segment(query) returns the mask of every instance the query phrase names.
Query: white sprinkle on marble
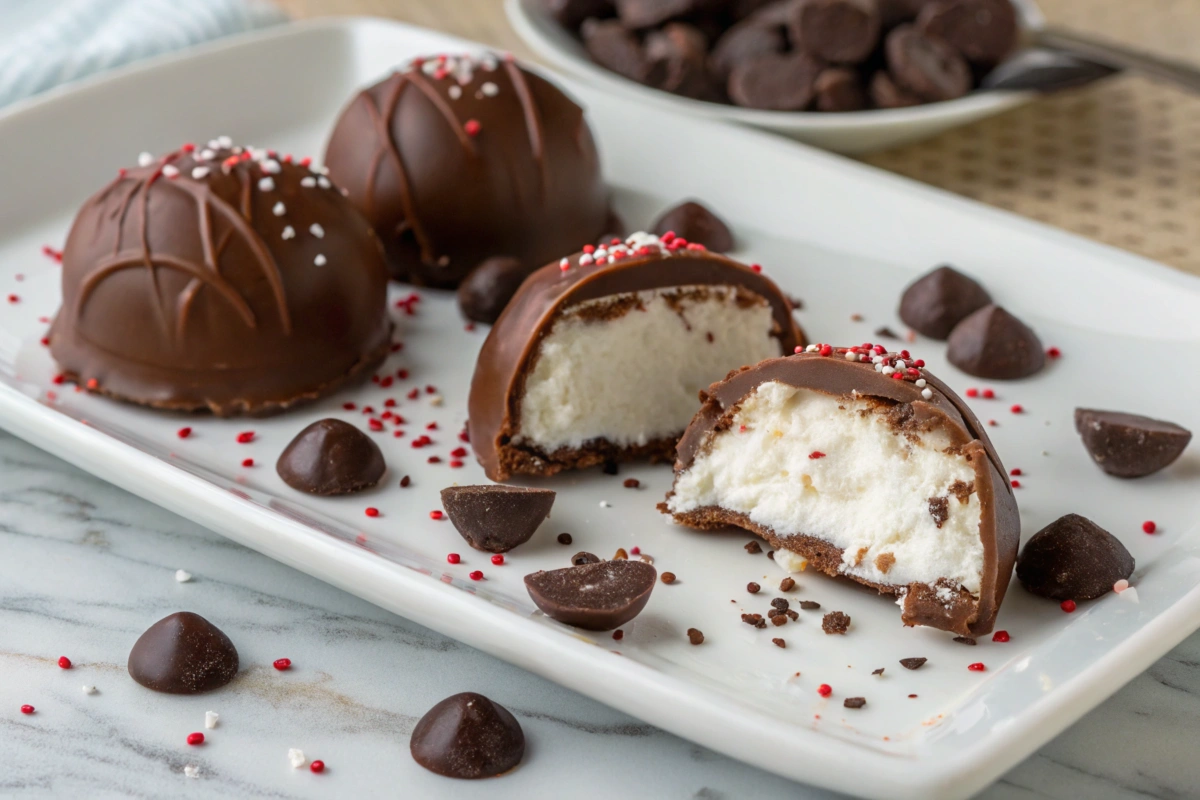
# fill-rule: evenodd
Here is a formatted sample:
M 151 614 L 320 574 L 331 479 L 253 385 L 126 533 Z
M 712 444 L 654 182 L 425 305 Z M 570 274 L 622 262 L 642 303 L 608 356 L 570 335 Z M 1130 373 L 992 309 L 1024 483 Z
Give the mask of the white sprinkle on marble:
M 294 769 L 302 768 L 307 762 L 307 758 L 302 750 L 295 748 L 289 748 L 287 755 L 289 762 Z
M 193 578 L 192 574 L 182 569 L 178 569 L 175 573 L 175 580 L 180 583 L 190 582 Z
M 612 504 L 608 501 L 600 501 L 599 503 L 599 507 L 604 508 L 611 508 Z
M 213 711 L 207 711 L 205 714 L 205 719 L 204 724 L 206 729 L 215 729 L 217 726 L 219 718 L 219 714 Z
M 85 695 L 89 695 L 96 694 L 97 690 L 96 686 L 92 685 L 84 685 L 82 687 L 82 691 Z
M 183 771 L 186 777 L 191 778 L 199 778 L 199 766 L 194 764 L 189 764 L 183 767 Z

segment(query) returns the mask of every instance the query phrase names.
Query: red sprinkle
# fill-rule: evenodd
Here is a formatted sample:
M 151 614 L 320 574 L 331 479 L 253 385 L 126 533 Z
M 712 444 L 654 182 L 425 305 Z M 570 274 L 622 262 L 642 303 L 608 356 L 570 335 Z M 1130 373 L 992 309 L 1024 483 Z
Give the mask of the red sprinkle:
M 427 463 L 434 464 L 441 463 L 441 459 L 438 455 L 433 455 L 427 458 Z
M 1060 349 L 1056 346 L 1052 346 L 1047 349 L 1046 354 L 1050 358 L 1055 359 L 1059 358 L 1062 354 Z
M 287 670 L 291 667 L 292 663 L 289 658 L 281 658 L 273 661 L 273 666 L 276 670 L 283 671 Z
M 979 390 L 973 387 L 967 389 L 965 393 L 967 397 L 971 398 L 975 398 L 979 396 Z
M 20 299 L 18 295 L 14 294 L 9 294 L 7 298 L 8 302 L 13 304 L 18 303 Z
M 982 397 L 986 399 L 995 399 L 995 394 L 994 390 L 990 389 L 983 389 L 982 392 Z
M 184 426 L 180 428 L 177 432 L 177 436 L 181 439 L 185 439 L 189 437 L 192 432 L 192 428 Z
M 252 442 L 255 438 L 255 433 L 252 431 L 246 431 L 238 434 L 236 438 L 237 443 L 244 444 Z
M 614 640 L 619 641 L 623 639 L 624 634 L 623 630 L 619 629 L 613 632 L 612 637 Z
M 762 273 L 762 266 L 756 263 L 749 265 L 751 270 L 756 273 Z
M 827 697 L 831 695 L 832 691 L 832 687 L 827 684 L 821 684 L 817 690 L 818 694 L 823 697 Z
M 1016 477 L 1014 476 L 1019 476 L 1023 474 L 1021 468 L 1014 468 L 1010 470 L 1010 475 Z
M 429 517 L 433 520 L 442 520 L 444 517 L 444 512 L 440 510 L 434 510 L 429 512 Z
M 468 430 L 464 427 L 458 434 L 459 440 L 465 442 L 469 443 L 470 439 Z
M 69 658 L 65 656 L 60 656 L 57 662 L 58 666 L 63 669 L 69 669 L 72 667 L 72 663 Z
M 189 733 L 186 740 L 189 745 L 199 745 L 204 743 L 205 739 L 205 735 L 200 732 Z
M 387 398 L 383 404 L 385 408 L 392 408 L 396 406 L 396 400 L 393 398 Z
M 428 394 L 435 394 L 437 390 L 434 385 L 425 385 L 425 392 Z
M 52 383 L 56 385 L 62 385 L 65 381 L 65 377 L 62 373 L 55 375 L 52 379 Z M 186 430 L 190 432 L 190 428 Z
M 986 670 L 986 666 L 981 662 L 977 662 L 968 665 L 968 669 L 972 671 L 981 672 Z
M 460 563 L 461 559 L 460 555 L 456 553 L 449 553 L 446 558 L 447 562 L 451 564 L 456 564 Z
M 1157 528 L 1155 521 L 1146 520 L 1142 525 L 1142 529 L 1144 533 L 1148 534 L 1152 534 L 1156 532 Z
M 1021 488 L 1021 484 L 1019 480 L 1014 479 L 1010 481 L 1010 485 L 1015 489 L 1016 488 Z
M 820 356 L 824 357 L 828 357 L 832 355 L 833 349 L 831 345 L 826 344 L 821 346 L 818 352 Z
M 639 546 L 635 546 L 629 549 L 629 553 L 632 555 L 639 555 L 641 551 Z
M 451 451 L 450 455 L 455 458 L 463 458 L 468 454 L 466 449 L 462 447 L 458 447 Z
M 399 380 L 406 380 L 409 376 L 409 371 L 406 369 L 398 369 L 396 375 Z
M 460 468 L 464 466 L 464 462 L 460 460 L 455 459 L 448 462 L 450 468 Z
M 1013 404 L 1010 409 L 1012 413 L 1017 414 L 1021 414 L 1024 410 L 1022 405 L 1018 404 Z
M 371 430 L 377 432 L 381 431 L 385 428 L 381 420 L 374 418 L 368 419 L 368 425 Z
M 419 395 L 419 389 L 414 388 L 407 393 L 407 398 L 411 400 L 415 400 Z
M 410 476 L 406 475 L 401 478 L 401 479 L 399 484 L 401 488 L 407 488 L 411 484 L 411 480 Z
M 820 451 L 814 451 L 809 454 L 808 458 L 813 460 L 822 458 L 826 457 L 826 454 Z
M 426 430 L 438 430 L 438 425 L 436 421 L 426 424 Z
M 324 762 L 320 760 L 313 760 L 310 765 L 310 771 L 318 774 L 323 772 L 325 768 Z
M 999 630 L 1001 631 L 997 631 L 993 634 L 992 641 L 1002 643 L 1010 641 L 1010 636 L 1008 632 L 1003 630 Z
M 1067 613 L 1072 613 L 1076 610 L 1077 606 L 1075 601 L 1069 599 L 1064 601 L 1059 605 L 1063 611 Z
M 481 581 L 484 576 L 482 571 L 477 570 L 469 573 L 469 578 L 474 581 Z
M 473 119 L 469 119 L 464 124 L 464 131 L 470 136 L 474 137 L 480 132 L 481 126 L 477 120 Z
M 28 715 L 33 714 L 35 710 L 34 706 L 27 704 L 23 704 L 20 708 L 21 713 Z
M 254 466 L 254 458 L 245 458 L 241 463 L 243 468 L 249 468 Z
M 380 516 L 380 511 L 375 507 L 366 507 L 365 512 L 366 516 L 371 517 L 376 517 Z
M 491 556 L 491 563 L 498 566 L 504 564 L 505 558 L 503 554 L 495 554 Z
M 356 404 L 353 402 L 347 402 L 343 404 L 343 410 L 351 411 L 356 409 Z

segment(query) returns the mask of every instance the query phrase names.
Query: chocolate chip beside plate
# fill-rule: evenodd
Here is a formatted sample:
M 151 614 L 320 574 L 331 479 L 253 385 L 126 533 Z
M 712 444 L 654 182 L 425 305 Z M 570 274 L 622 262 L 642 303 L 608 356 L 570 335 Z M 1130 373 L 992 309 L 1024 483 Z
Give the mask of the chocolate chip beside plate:
M 473 692 L 465 692 L 445 699 L 426 712 L 413 729 L 410 740 L 410 751 L 415 761 L 426 769 L 443 776 L 462 779 L 478 779 L 499 776 L 511 770 L 522 760 L 525 750 L 525 739 L 520 724 L 507 709 L 484 696 Z
M 205 618 L 190 612 L 177 612 L 158 621 L 144 632 L 131 649 L 127 664 L 128 673 L 138 683 L 155 691 L 174 694 L 192 694 L 211 691 L 227 684 L 236 676 L 239 668 L 239 654 L 228 636 Z
M 696 242 L 715 252 L 723 253 L 733 249 L 734 243 L 732 234 L 726 223 L 705 206 L 693 200 L 688 200 L 666 211 L 654 224 L 653 231 L 660 236 L 670 231 L 690 242 Z

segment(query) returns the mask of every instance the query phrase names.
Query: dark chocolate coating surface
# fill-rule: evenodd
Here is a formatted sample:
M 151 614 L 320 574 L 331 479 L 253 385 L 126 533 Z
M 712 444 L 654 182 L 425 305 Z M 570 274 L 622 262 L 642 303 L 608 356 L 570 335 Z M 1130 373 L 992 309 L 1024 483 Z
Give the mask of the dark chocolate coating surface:
M 609 207 L 596 147 L 582 109 L 554 85 L 511 60 L 490 56 L 479 59 L 454 58 L 419 60 L 360 93 L 340 115 L 325 153 L 330 173 L 374 227 L 387 250 L 394 277 L 436 287 L 453 288 L 482 261 L 496 255 L 511 255 L 531 270 L 603 232 Z
M 940 38 L 973 63 L 988 66 L 998 63 L 1016 47 L 1019 31 L 1016 12 L 1010 0 L 933 0 L 922 7 L 916 21 L 917 28 L 925 35 Z
M 127 666 L 130 676 L 139 684 L 158 692 L 177 694 L 192 694 L 211 691 L 227 684 L 236 676 L 239 665 L 238 653 L 228 636 L 203 617 L 190 612 L 177 612 L 158 621 L 144 632 L 131 649 Z
M 414 727 L 410 741 L 410 751 L 416 763 L 433 772 L 450 778 L 475 779 L 494 777 L 510 771 L 518 765 L 524 755 L 525 741 L 521 726 L 507 709 L 484 696 L 473 692 L 465 692 L 445 699 L 426 712 Z
M 327 418 L 313 423 L 302 430 L 288 445 L 281 454 L 276 465 L 277 473 L 288 485 L 297 490 L 316 495 L 337 495 L 357 492 L 376 485 L 387 469 L 381 450 L 373 440 L 355 426 L 335 418 Z
M 1110 533 L 1079 514 L 1067 514 L 1036 533 L 1022 549 L 1016 568 L 1017 575 L 1023 586 L 1033 594 L 1057 600 L 1090 600 L 1108 593 L 1116 581 L 1129 578 L 1135 567 L 1135 561 L 1123 544 Z
M 63 303 L 50 331 L 50 350 L 66 376 L 93 391 L 158 408 L 184 411 L 209 410 L 216 414 L 269 413 L 329 392 L 352 376 L 373 367 L 386 355 L 391 325 L 386 310 L 386 270 L 378 239 L 356 210 L 323 175 L 268 152 L 229 147 L 224 139 L 199 148 L 187 147 L 123 172 L 82 205 L 64 248 L 62 276 Z
M 875 0 L 800 0 L 794 4 L 789 21 L 789 33 L 794 47 L 828 62 L 855 64 L 867 58 L 878 43 L 881 29 L 881 18 Z
M 885 42 L 885 53 L 889 72 L 897 85 L 926 101 L 941 101 L 954 99 L 966 94 L 971 88 L 972 77 L 969 66 L 963 57 L 949 45 L 935 37 L 924 35 L 909 23 L 896 28 L 887 35 Z
M 1041 341 L 1029 327 L 1001 307 L 988 304 L 966 317 L 952 331 L 948 340 L 947 359 L 955 366 L 973 376 L 990 379 L 1016 379 L 1030 376 L 1041 370 L 1045 363 L 1045 353 Z
M 904 290 L 899 307 L 899 316 L 904 323 L 917 332 L 934 339 L 945 340 L 958 323 L 975 311 L 991 303 L 991 298 L 987 291 L 975 280 L 947 265 L 943 265 L 917 279 Z
M 1077 408 L 1074 415 L 1076 427 L 1092 460 L 1107 474 L 1127 478 L 1147 476 L 1168 466 L 1180 456 L 1191 440 L 1191 432 L 1176 424 L 1139 415 L 1119 412 Z
M 562 623 L 587 630 L 604 631 L 615 629 L 636 617 L 648 602 L 658 574 L 653 566 L 641 561 L 615 560 L 590 563 L 549 571 L 541 571 L 525 576 L 525 584 L 536 605 L 548 616 Z
M 504 553 L 529 540 L 549 514 L 557 494 L 552 490 L 491 485 L 453 486 L 440 490 L 444 509 L 457 530 L 472 547 L 492 553 Z
M 723 253 L 733 249 L 734 245 L 733 235 L 724 221 L 699 202 L 693 201 L 686 201 L 666 211 L 654 224 L 653 232 L 660 236 L 670 231 L 690 241 L 702 244 L 711 251 Z
M 686 285 L 715 285 L 736 286 L 762 296 L 771 304 L 782 353 L 787 353 L 803 342 L 803 335 L 793 318 L 789 301 L 768 278 L 731 259 L 708 251 L 682 249 L 669 253 L 653 252 L 610 261 L 602 266 L 579 266 L 581 251 L 567 258 L 568 269 L 564 272 L 556 261 L 528 277 L 492 328 L 480 352 L 471 384 L 468 405 L 472 447 L 490 480 L 506 481 L 512 474 L 505 458 L 519 421 L 519 405 L 526 376 L 540 340 L 566 306 L 617 294 Z
M 928 399 L 922 398 L 922 389 L 909 380 L 895 380 L 876 371 L 871 363 L 851 362 L 841 357 L 824 357 L 808 352 L 787 357 L 767 360 L 737 372 L 710 387 L 700 409 L 678 444 L 677 474 L 689 468 L 725 415 L 761 384 L 773 381 L 837 396 L 857 395 L 905 405 L 915 425 L 943 428 L 961 453 L 969 456 L 975 471 L 974 490 L 978 495 L 981 513 L 980 534 L 984 554 L 980 595 L 977 599 L 960 592 L 956 603 L 948 605 L 937 597 L 936 588 L 917 583 L 899 587 L 863 582 L 893 596 L 906 589 L 901 620 L 908 625 L 927 625 L 965 635 L 979 635 L 990 631 L 1008 585 L 1019 544 L 1020 521 L 1016 502 L 1003 466 L 982 425 L 968 407 L 948 386 L 925 370 L 921 373 L 933 395 Z M 737 525 L 765 537 L 773 547 L 801 551 L 817 569 L 832 575 L 841 575 L 842 550 L 803 534 L 776 532 L 754 523 L 743 514 L 713 509 L 723 525 Z M 699 518 L 681 519 L 678 515 L 676 521 L 700 527 L 713 527 Z
M 469 273 L 457 290 L 457 301 L 462 314 L 470 320 L 487 324 L 493 324 L 529 273 L 528 269 L 517 259 L 505 256 L 496 256 L 486 260 Z

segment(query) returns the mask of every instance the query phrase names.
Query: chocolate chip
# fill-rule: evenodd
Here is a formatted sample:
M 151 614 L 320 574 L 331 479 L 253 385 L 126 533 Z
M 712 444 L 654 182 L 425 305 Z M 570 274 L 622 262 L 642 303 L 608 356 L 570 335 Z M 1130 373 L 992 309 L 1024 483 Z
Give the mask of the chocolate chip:
M 746 587 L 748 592 L 752 594 L 758 593 L 762 587 L 758 583 L 754 582 L 749 582 Z
M 1075 427 L 1094 462 L 1107 474 L 1125 478 L 1142 477 L 1158 471 L 1173 463 L 1182 453 L 1193 435 L 1186 429 L 1173 423 L 1133 414 L 1111 411 L 1077 408 L 1075 412 Z
M 573 538 L 571 534 L 566 532 L 558 534 L 557 539 L 558 543 L 564 545 L 569 545 L 573 543 Z
M 485 485 L 453 486 L 440 490 L 442 503 L 450 521 L 471 547 L 491 553 L 504 553 L 529 540 L 549 514 L 555 499 L 555 491 L 489 484 Z
M 732 234 L 726 223 L 702 204 L 689 200 L 669 209 L 655 222 L 653 231 L 660 236 L 670 231 L 690 242 L 696 242 L 715 252 L 722 253 L 733 249 L 734 243 Z
M 854 709 L 860 709 L 866 705 L 866 699 L 862 697 L 849 697 L 844 699 L 844 703 L 843 704 L 845 708 Z
M 387 469 L 381 450 L 373 440 L 356 427 L 339 419 L 329 418 L 317 421 L 304 428 L 284 449 L 276 464 L 276 471 L 286 484 L 293 488 L 307 493 L 325 496 L 353 493 L 376 485 Z
M 587 54 L 598 64 L 620 75 L 639 83 L 654 85 L 661 83 L 666 74 L 662 62 L 653 62 L 648 58 L 638 38 L 617 20 L 586 19 L 582 24 L 580 32 Z
M 1023 586 L 1033 594 L 1057 600 L 1072 599 L 1078 601 L 1089 600 L 1108 593 L 1116 581 L 1129 578 L 1135 567 L 1135 560 L 1117 538 L 1088 519 L 1076 514 L 1067 514 L 1036 533 L 1024 546 L 1017 561 L 1016 573 Z
M 923 34 L 941 39 L 959 52 L 969 61 L 985 66 L 996 65 L 1015 48 L 1019 37 L 1019 28 L 1015 10 L 1010 0 L 935 0 L 924 5 L 916 19 L 916 26 Z
M 668 24 L 661 29 L 648 33 L 645 40 L 646 57 L 652 61 L 660 63 L 663 76 L 657 87 L 665 91 L 698 100 L 718 102 L 724 99 L 724 92 L 721 84 L 709 70 L 707 59 L 708 42 L 706 35 L 693 25 L 678 22 Z
M 578 566 L 591 563 L 600 563 L 600 559 L 593 554 L 585 551 L 581 551 L 572 556 L 571 561 L 574 566 Z
M 759 18 L 750 17 L 734 25 L 724 32 L 716 41 L 709 59 L 710 70 L 721 80 L 727 80 L 731 71 L 739 63 L 762 55 L 782 53 L 787 45 L 782 26 L 770 24 Z
M 789 35 L 794 47 L 826 61 L 844 64 L 855 64 L 865 60 L 875 48 L 880 38 L 881 20 L 875 0 L 805 0 L 794 4 L 789 20 Z
M 866 108 L 867 100 L 863 84 L 856 70 L 833 66 L 822 71 L 814 81 L 814 91 L 818 110 L 829 112 L 851 112 Z
M 851 618 L 842 612 L 838 611 L 834 611 L 824 615 L 822 622 L 822 630 L 827 634 L 845 634 L 850 626 Z
M 699 630 L 695 628 L 688 628 L 687 635 L 691 645 L 698 645 L 704 642 L 704 634 Z
M 868 94 L 873 105 L 878 108 L 896 108 L 909 107 L 921 104 L 921 99 L 897 84 L 889 73 L 884 70 L 878 70 L 873 74 L 868 83 Z
M 775 556 L 775 552 L 774 550 L 770 550 L 767 552 L 767 556 L 770 560 L 774 560 Z
M 777 647 L 782 648 L 786 648 L 786 641 L 782 638 L 773 638 L 772 641 Z
M 874 331 L 874 336 L 878 338 L 885 338 L 898 340 L 900 337 L 886 325 L 882 327 L 878 328 Z
M 779 590 L 786 592 L 791 591 L 795 586 L 795 580 L 790 577 L 786 577 L 780 581 Z
M 805 600 L 801 600 L 800 603 L 800 607 L 804 610 L 818 610 L 822 607 L 818 602 Z
M 947 358 L 955 366 L 973 376 L 990 379 L 1017 379 L 1036 374 L 1045 364 L 1045 354 L 1041 341 L 1028 326 L 999 306 L 986 305 L 962 320 L 951 333 L 948 341 Z
M 649 28 L 698 10 L 703 6 L 705 0 L 614 0 L 621 23 L 631 29 Z
M 785 612 L 789 607 L 789 601 L 784 598 L 774 598 L 771 602 L 772 607 Z
M 943 101 L 961 97 L 970 90 L 972 78 L 968 64 L 958 52 L 940 39 L 924 35 L 912 25 L 906 24 L 894 29 L 887 35 L 884 48 L 889 72 L 899 86 L 927 101 Z
M 239 667 L 238 653 L 228 636 L 203 617 L 190 612 L 177 612 L 158 621 L 141 635 L 130 651 L 127 666 L 130 676 L 139 684 L 158 692 L 177 694 L 191 694 L 211 691 L 227 684 L 235 677 Z
M 475 779 L 500 775 L 514 768 L 522 759 L 525 749 L 525 739 L 520 725 L 510 712 L 502 706 L 479 694 L 468 692 L 452 696 L 440 702 L 422 716 L 412 731 L 409 749 L 416 762 L 434 773 L 452 778 Z
M 775 608 L 771 608 L 767 613 L 767 617 L 772 619 L 778 615 L 785 614 L 785 612 L 779 609 Z
M 551 15 L 558 23 L 571 30 L 577 30 L 584 20 L 591 18 L 602 18 L 611 14 L 613 9 L 611 0 L 546 0 L 547 9 Z
M 977 281 L 948 265 L 943 265 L 920 277 L 906 288 L 900 301 L 899 316 L 906 325 L 924 335 L 939 340 L 945 340 L 957 324 L 974 312 L 991 303 L 990 295 Z
M 645 562 L 625 560 L 585 564 L 556 570 L 536 572 L 525 577 L 526 588 L 537 606 L 548 616 L 560 622 L 588 630 L 602 631 L 617 628 L 635 618 L 648 602 L 657 578 L 656 570 Z
M 675 582 L 676 578 L 675 574 L 671 572 L 663 572 L 661 575 L 661 579 L 664 584 L 671 584 Z
M 928 511 L 938 529 L 949 519 L 949 501 L 947 497 L 932 497 L 927 500 L 928 507 Z
M 963 636 L 958 636 L 953 639 L 954 642 L 970 646 L 976 646 L 977 642 L 974 638 Z
M 456 293 L 459 309 L 466 318 L 473 321 L 488 324 L 494 323 L 530 272 L 518 259 L 506 256 L 496 256 L 485 260 L 470 272 L 459 286 Z
M 747 553 L 752 554 L 758 554 L 762 552 L 760 544 L 756 541 L 752 541 L 743 546 Z
M 822 67 L 821 63 L 811 56 L 801 51 L 783 54 L 767 54 L 743 61 L 735 65 L 730 74 L 727 87 L 730 98 L 738 105 L 750 108 L 787 111 L 799 111 L 805 109 L 812 101 L 814 94 L 814 82 Z
M 922 657 L 903 658 L 899 662 L 905 669 L 912 670 L 916 670 L 921 668 L 927 662 L 927 658 Z

